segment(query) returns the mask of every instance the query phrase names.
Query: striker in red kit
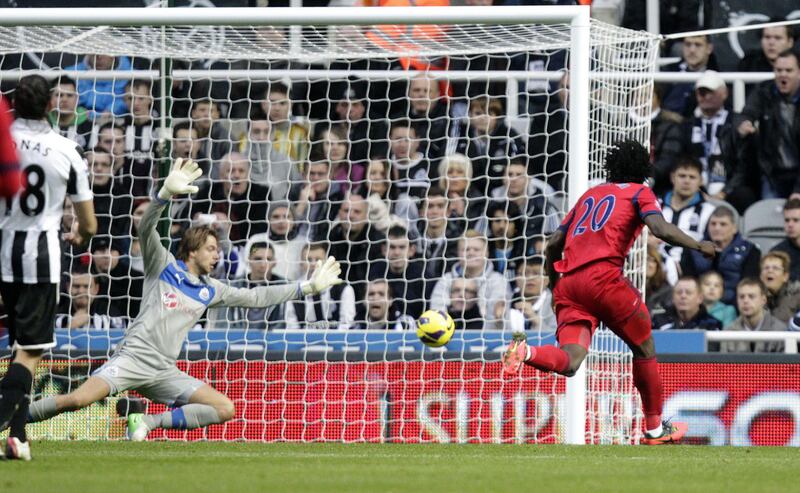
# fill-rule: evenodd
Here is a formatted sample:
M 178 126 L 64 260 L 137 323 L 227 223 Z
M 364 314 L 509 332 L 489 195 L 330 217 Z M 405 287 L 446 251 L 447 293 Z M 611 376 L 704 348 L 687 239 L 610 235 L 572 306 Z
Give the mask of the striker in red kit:
M 19 162 L 16 153 L 10 129 L 12 120 L 8 107 L 2 97 L 0 97 L 0 198 L 10 198 L 15 196 L 21 186 L 21 174 Z
M 669 243 L 701 251 L 704 255 L 713 257 L 715 253 L 713 243 L 698 242 L 664 220 L 653 192 L 643 183 L 652 171 L 646 148 L 632 139 L 616 143 L 608 152 L 605 163 L 608 183 L 597 186 L 584 193 L 558 229 L 548 240 L 546 249 L 548 270 L 558 324 L 556 336 L 559 346 L 528 346 L 523 336 L 514 340 L 503 357 L 504 374 L 517 374 L 524 363 L 540 370 L 573 376 L 588 353 L 591 337 L 599 322 L 603 322 L 628 345 L 633 353 L 633 381 L 642 398 L 646 432 L 642 442 L 649 445 L 678 442 L 688 430 L 685 424 L 662 422 L 663 388 L 658 369 L 652 337 L 650 316 L 640 294 L 623 275 L 622 269 L 626 255 L 646 224 L 651 233 Z

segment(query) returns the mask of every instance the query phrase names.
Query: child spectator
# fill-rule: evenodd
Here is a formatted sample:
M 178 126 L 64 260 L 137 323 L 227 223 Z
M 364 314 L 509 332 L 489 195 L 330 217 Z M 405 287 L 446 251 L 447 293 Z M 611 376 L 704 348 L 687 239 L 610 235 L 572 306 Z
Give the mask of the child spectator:
M 725 304 L 720 301 L 723 293 L 723 278 L 717 271 L 708 271 L 700 276 L 700 283 L 705 307 L 709 314 L 721 322 L 724 328 L 737 318 L 737 311 L 733 306 Z

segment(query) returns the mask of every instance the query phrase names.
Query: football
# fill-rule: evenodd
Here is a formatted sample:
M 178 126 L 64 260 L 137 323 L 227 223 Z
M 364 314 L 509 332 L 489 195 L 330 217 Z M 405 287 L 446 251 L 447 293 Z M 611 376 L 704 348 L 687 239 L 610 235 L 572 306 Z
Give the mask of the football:
M 421 315 L 418 321 L 417 328 L 417 336 L 423 343 L 431 347 L 440 347 L 446 345 L 453 336 L 455 329 L 454 321 L 448 313 L 440 310 L 428 310 Z

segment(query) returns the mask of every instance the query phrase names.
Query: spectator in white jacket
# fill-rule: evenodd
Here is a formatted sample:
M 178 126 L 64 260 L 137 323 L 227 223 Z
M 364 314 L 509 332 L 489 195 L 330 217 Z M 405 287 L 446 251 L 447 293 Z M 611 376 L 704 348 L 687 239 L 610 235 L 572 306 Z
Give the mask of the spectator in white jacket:
M 269 225 L 269 232 L 257 234 L 249 238 L 244 250 L 248 255 L 253 244 L 264 242 L 269 244 L 273 248 L 276 264 L 273 270 L 275 274 L 290 281 L 298 280 L 302 276 L 303 266 L 301 252 L 306 243 L 305 239 L 297 234 L 292 209 L 288 202 L 278 201 L 270 204 L 268 211 L 267 218 Z
M 492 329 L 502 329 L 503 314 L 511 295 L 510 286 L 502 275 L 494 271 L 492 264 L 488 259 L 488 244 L 486 238 L 474 230 L 468 230 L 458 242 L 459 259 L 450 272 L 445 273 L 435 286 L 431 295 L 430 308 L 436 310 L 445 310 L 449 302 L 452 282 L 456 278 L 474 279 L 477 286 L 480 312 L 486 322 L 485 328 Z

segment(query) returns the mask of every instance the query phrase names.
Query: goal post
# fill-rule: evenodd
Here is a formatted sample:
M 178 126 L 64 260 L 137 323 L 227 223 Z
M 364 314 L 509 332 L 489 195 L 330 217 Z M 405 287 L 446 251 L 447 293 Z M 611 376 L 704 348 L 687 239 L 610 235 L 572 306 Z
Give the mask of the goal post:
M 447 100 L 440 154 L 423 155 L 438 184 L 437 164 L 456 150 L 485 165 L 474 181 L 489 184 L 476 195 L 484 204 L 474 223 L 483 235 L 492 235 L 486 217 L 489 202 L 510 197 L 500 194 L 505 171 L 490 171 L 495 156 L 474 154 L 470 109 L 473 100 L 502 101 L 508 141 L 524 142 L 521 153 L 549 208 L 538 212 L 543 224 L 558 219 L 600 175 L 606 149 L 617 139 L 632 136 L 645 143 L 649 140 L 649 120 L 636 117 L 649 108 L 658 37 L 592 21 L 586 6 L 548 7 L 384 8 L 0 9 L 0 82 L 4 91 L 12 90 L 14 81 L 31 72 L 89 82 L 106 81 L 124 86 L 144 79 L 161 100 L 159 121 L 195 128 L 196 117 L 163 110 L 209 100 L 224 108 L 216 143 L 209 132 L 208 153 L 216 146 L 247 155 L 252 177 L 255 160 L 251 115 L 272 107 L 262 87 L 281 81 L 291 86 L 291 103 L 306 112 L 290 120 L 287 128 L 305 136 L 281 149 L 274 143 L 259 152 L 280 151 L 290 165 L 285 196 L 261 196 L 247 203 L 245 217 L 226 216 L 233 252 L 247 257 L 250 232 L 267 234 L 270 206 L 288 199 L 305 234 L 315 229 L 301 218 L 290 190 L 303 188 L 311 161 L 308 148 L 331 152 L 336 105 L 362 90 L 369 130 L 363 142 L 353 140 L 355 124 L 346 116 L 348 159 L 358 143 L 368 148 L 365 171 L 376 148 L 390 153 L 393 126 L 411 118 L 411 110 L 397 111 L 411 96 L 396 93 L 395 81 L 408 85 L 415 76 L 440 84 L 441 100 Z M 180 366 L 210 381 L 233 398 L 240 411 L 236 419 L 208 435 L 186 434 L 168 436 L 182 438 L 372 441 L 378 436 L 405 441 L 561 441 L 569 444 L 634 442 L 638 431 L 630 355 L 620 340 L 601 327 L 585 365 L 570 379 L 527 373 L 521 382 L 502 382 L 496 356 L 512 332 L 507 309 L 491 328 L 460 335 L 455 349 L 442 354 L 421 349 L 410 332 L 398 335 L 371 331 L 341 335 L 312 325 L 260 332 L 229 318 L 222 330 L 209 322 L 203 334 L 191 332 Z M 87 372 L 86 357 L 107 357 L 122 333 L 118 329 L 93 327 L 82 334 L 64 330 L 53 359 L 80 360 L 80 372 Z M 132 184 L 122 196 L 110 192 L 110 201 L 125 198 L 132 225 L 136 206 L 156 182 L 135 189 L 135 183 L 152 179 L 157 156 L 147 156 L 145 176 L 132 165 L 147 149 L 138 147 L 145 136 L 123 127 L 125 168 L 120 171 Z M 194 224 L 200 215 L 219 213 L 210 197 L 183 200 L 172 217 L 176 224 Z M 133 109 L 121 105 L 96 115 L 86 145 L 98 145 L 103 123 L 137 120 Z M 69 68 L 86 54 L 129 58 L 131 66 Z M 638 287 L 643 288 L 645 261 L 640 241 L 629 259 L 627 271 Z M 245 258 L 237 258 L 221 276 L 238 283 L 250 272 Z M 412 199 L 414 214 L 401 218 L 409 230 L 424 222 L 424 199 Z M 225 159 L 209 155 L 204 182 L 211 190 Z M 135 242 L 135 226 L 109 234 L 127 249 Z M 354 281 L 359 313 L 365 309 L 366 278 Z M 278 269 L 295 278 L 302 269 L 299 255 Z M 358 191 L 370 180 L 365 174 L 355 178 L 350 169 L 347 190 Z M 553 333 L 540 326 L 531 333 L 532 342 L 553 340 Z M 342 362 L 314 352 L 316 347 L 341 349 Z M 419 67 L 414 60 L 446 60 L 444 67 Z M 566 108 L 555 107 L 559 92 L 569 94 Z M 60 432 L 40 424 L 40 435 L 58 437 Z M 525 255 L 542 254 L 529 246 L 535 238 L 525 238 Z M 433 150 L 433 134 L 416 137 Z M 181 67 L 155 63 L 161 60 L 185 61 Z M 506 166 L 514 156 L 508 149 L 500 161 Z M 429 305 L 438 290 L 417 301 Z M 566 176 L 560 189 L 553 178 L 558 173 Z M 430 131 L 436 120 L 429 116 L 423 127 Z M 87 261 L 76 252 L 71 264 Z M 147 139 L 165 138 L 154 129 Z M 298 381 L 306 386 L 302 393 L 293 390 Z M 543 430 L 540 435 L 526 435 L 526 429 Z M 113 105 L 126 96 L 115 91 Z M 401 215 L 393 198 L 391 214 Z M 166 138 L 181 139 L 168 128 Z M 186 91 L 166 90 L 175 83 Z M 505 281 L 514 286 L 513 271 Z M 128 301 L 128 318 L 135 316 Z M 482 317 L 495 317 L 481 308 Z

